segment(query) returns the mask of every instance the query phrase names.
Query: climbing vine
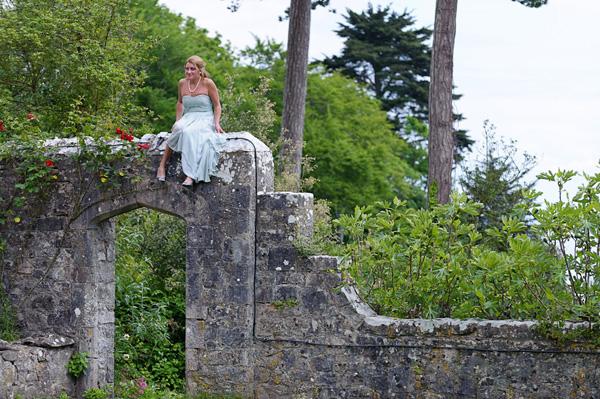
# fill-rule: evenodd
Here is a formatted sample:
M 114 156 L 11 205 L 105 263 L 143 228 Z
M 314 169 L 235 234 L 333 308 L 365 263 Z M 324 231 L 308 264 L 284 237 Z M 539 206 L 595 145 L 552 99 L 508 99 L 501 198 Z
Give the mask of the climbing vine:
M 114 190 L 115 195 L 120 195 L 119 190 L 127 183 L 135 183 L 140 179 L 136 171 L 145 164 L 150 144 L 137 141 L 133 128 L 126 129 L 116 128 L 114 132 L 94 139 L 80 135 L 73 142 L 61 141 L 58 147 L 52 145 L 48 138 L 49 134 L 41 130 L 37 116 L 31 112 L 18 118 L 7 118 L 0 120 L 0 168 L 14 172 L 6 174 L 0 198 L 0 230 L 23 228 L 33 223 L 46 212 L 46 205 L 61 185 L 70 184 L 74 195 L 69 202 L 70 207 L 66 216 L 67 222 L 64 227 L 59 242 L 66 239 L 72 222 L 84 211 L 84 199 L 89 192 L 97 187 L 106 190 Z M 0 240 L 0 306 L 2 313 L 0 320 L 0 339 L 12 340 L 18 337 L 14 313 L 10 307 L 10 300 L 4 288 L 4 258 L 7 247 L 6 237 L 2 236 Z M 20 299 L 25 301 L 45 279 L 57 260 L 62 245 L 56 245 L 54 251 L 37 281 L 30 286 Z M 69 182 L 61 173 L 61 168 L 68 164 L 75 168 L 69 175 Z M 28 241 L 24 241 L 20 250 L 21 254 L 27 253 Z M 66 149 L 60 145 L 67 146 L 71 155 L 61 155 L 60 151 Z M 17 263 L 23 260 L 17 258 Z

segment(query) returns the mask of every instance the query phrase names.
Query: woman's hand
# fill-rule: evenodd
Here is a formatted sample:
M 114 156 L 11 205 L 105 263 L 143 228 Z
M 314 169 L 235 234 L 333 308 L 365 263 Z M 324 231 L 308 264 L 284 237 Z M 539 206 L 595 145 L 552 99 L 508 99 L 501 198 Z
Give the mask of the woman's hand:
M 225 132 L 222 128 L 219 123 L 216 123 L 215 126 L 216 132 L 219 133 L 225 133 Z

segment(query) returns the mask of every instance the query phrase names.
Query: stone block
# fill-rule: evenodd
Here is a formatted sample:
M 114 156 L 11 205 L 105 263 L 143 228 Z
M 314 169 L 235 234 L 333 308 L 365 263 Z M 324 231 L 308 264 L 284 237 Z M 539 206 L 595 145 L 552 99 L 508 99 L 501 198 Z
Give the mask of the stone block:
M 8 362 L 14 363 L 17 360 L 18 352 L 14 350 L 8 350 L 0 352 L 0 357 L 1 355 L 2 359 Z
M 297 263 L 298 256 L 296 249 L 290 246 L 286 246 L 284 247 L 274 247 L 269 250 L 267 267 L 269 271 L 276 271 L 291 270 Z
M 274 299 L 277 301 L 298 300 L 299 294 L 299 287 L 292 285 L 286 285 L 282 286 L 278 286 L 275 290 Z
M 315 312 L 318 310 L 324 309 L 329 303 L 328 298 L 324 291 L 310 287 L 303 290 L 301 297 L 301 302 L 304 307 L 310 312 Z

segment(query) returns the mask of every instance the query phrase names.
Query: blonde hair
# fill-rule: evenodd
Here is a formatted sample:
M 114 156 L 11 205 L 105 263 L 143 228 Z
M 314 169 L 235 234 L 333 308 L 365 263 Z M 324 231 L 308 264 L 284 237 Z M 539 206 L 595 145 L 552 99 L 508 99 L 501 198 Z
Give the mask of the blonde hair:
M 206 70 L 206 62 L 200 57 L 196 55 L 192 55 L 187 59 L 185 64 L 184 65 L 184 66 L 188 63 L 195 65 L 198 69 L 200 73 L 200 78 L 203 79 L 209 77 L 209 75 Z

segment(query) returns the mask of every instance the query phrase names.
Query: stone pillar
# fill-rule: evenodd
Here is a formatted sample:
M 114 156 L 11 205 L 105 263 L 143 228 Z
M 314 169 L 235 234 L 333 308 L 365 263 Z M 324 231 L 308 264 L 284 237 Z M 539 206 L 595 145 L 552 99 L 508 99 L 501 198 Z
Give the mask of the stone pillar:
M 92 224 L 80 234 L 86 238 L 81 242 L 79 256 L 75 260 L 79 265 L 74 286 L 74 304 L 75 324 L 77 333 L 78 351 L 88 353 L 89 366 L 84 376 L 78 382 L 79 394 L 91 387 L 102 387 L 114 383 L 114 321 L 115 299 L 115 250 L 114 246 L 115 236 L 115 228 L 113 219 L 109 219 L 97 224 Z
M 229 169 L 227 175 L 235 177 L 228 181 L 210 184 L 210 196 L 205 196 L 207 203 L 206 212 L 188 221 L 187 232 L 186 367 L 186 378 L 188 394 L 207 392 L 235 394 L 245 397 L 253 395 L 253 338 L 254 304 L 255 236 L 256 182 L 254 153 L 236 154 L 235 162 L 226 155 L 222 161 Z
M 295 297 L 295 293 L 287 292 L 285 286 L 275 292 L 274 276 L 279 274 L 281 278 L 301 278 L 294 268 L 298 266 L 299 256 L 294 245 L 295 240 L 312 236 L 313 228 L 313 194 L 307 193 L 274 192 L 261 194 L 258 199 L 257 238 L 257 276 L 256 299 L 257 303 L 267 303 L 284 300 Z

